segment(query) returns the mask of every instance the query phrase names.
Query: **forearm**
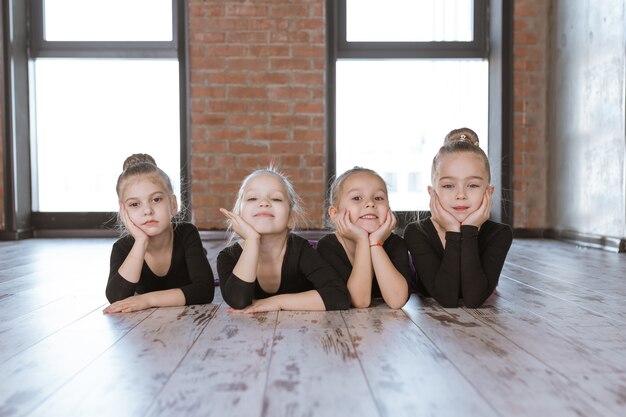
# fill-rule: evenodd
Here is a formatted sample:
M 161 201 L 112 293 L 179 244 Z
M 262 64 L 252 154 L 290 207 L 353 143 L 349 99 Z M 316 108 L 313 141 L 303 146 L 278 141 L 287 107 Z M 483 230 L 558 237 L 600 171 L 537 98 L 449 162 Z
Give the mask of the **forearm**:
M 244 282 L 253 283 L 256 279 L 259 254 L 259 247 L 260 243 L 258 239 L 249 239 L 243 246 L 243 250 L 232 272 L 235 275 Z
M 393 309 L 401 308 L 407 301 L 409 293 L 408 288 L 408 284 L 404 276 L 398 271 L 389 258 L 382 246 L 373 246 L 371 252 L 371 258 L 374 271 L 383 298 L 389 307 Z
M 177 288 L 165 290 L 151 292 L 140 295 L 145 298 L 149 307 L 162 307 L 183 306 L 186 302 L 184 294 L 181 289 Z
M 369 242 L 366 240 L 357 242 L 352 270 L 347 282 L 347 287 L 349 291 L 352 305 L 357 308 L 365 308 L 369 306 L 371 302 L 372 281 L 373 277 L 372 262 L 370 253 Z
M 148 242 L 135 241 L 133 246 L 118 270 L 118 274 L 126 280 L 132 283 L 136 283 L 140 280 L 141 272 L 143 265 L 147 248 Z
M 301 293 L 285 294 L 277 295 L 279 305 L 281 310 L 299 310 L 322 311 L 326 310 L 325 305 L 318 291 L 316 290 L 310 290 Z

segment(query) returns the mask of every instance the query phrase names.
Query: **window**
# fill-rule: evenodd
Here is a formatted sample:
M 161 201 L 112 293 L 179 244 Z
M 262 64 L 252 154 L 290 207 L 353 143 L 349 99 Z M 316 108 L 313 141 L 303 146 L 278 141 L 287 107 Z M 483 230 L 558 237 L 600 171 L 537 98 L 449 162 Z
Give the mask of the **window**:
M 481 0 L 392 0 L 384 2 L 372 0 L 341 0 L 330 6 L 335 14 L 336 32 L 331 29 L 330 37 L 333 43 L 330 73 L 329 107 L 335 111 L 330 120 L 330 168 L 340 173 L 356 165 L 374 169 L 386 178 L 394 178 L 394 187 L 390 187 L 390 204 L 395 211 L 428 210 L 429 198 L 426 190 L 430 182 L 431 163 L 447 132 L 466 125 L 476 131 L 481 139 L 481 146 L 488 153 L 489 75 L 486 41 L 486 3 Z
M 112 212 L 118 209 L 115 184 L 125 158 L 132 153 L 149 153 L 170 177 L 178 191 L 184 164 L 186 127 L 184 91 L 184 56 L 178 31 L 181 2 L 169 0 L 33 0 L 30 67 L 30 117 L 32 210 L 42 229 L 59 216 L 45 216 L 45 213 Z

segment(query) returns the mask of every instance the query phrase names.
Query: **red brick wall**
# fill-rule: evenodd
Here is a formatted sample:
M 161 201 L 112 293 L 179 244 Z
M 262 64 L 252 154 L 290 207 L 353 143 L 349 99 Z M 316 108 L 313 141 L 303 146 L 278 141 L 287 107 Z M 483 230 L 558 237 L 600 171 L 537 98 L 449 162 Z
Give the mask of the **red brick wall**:
M 233 206 L 234 195 L 242 179 L 253 169 L 264 167 L 273 159 L 292 179 L 309 212 L 310 227 L 321 227 L 324 186 L 324 164 L 325 28 L 323 0 L 261 0 L 252 2 L 189 0 L 192 181 L 191 185 L 194 220 L 201 228 L 224 228 L 224 223 L 217 208 Z M 514 57 L 514 226 L 524 228 L 546 228 L 546 165 L 547 142 L 546 123 L 548 3 L 541 0 L 515 0 Z M 0 192 L 2 196 L 2 150 L 0 145 Z M 0 205 L 0 222 L 4 228 L 4 205 Z M 0 140 L 4 131 L 0 125 Z
M 252 2 L 189 0 L 189 15 L 192 180 L 191 189 L 194 220 L 200 228 L 225 228 L 224 220 L 217 208 L 222 207 L 231 208 L 242 179 L 253 170 L 266 167 L 273 161 L 292 179 L 309 215 L 310 227 L 321 227 L 323 218 L 325 134 L 325 16 L 323 0 L 261 0 Z
M 514 75 L 514 98 L 513 152 L 514 228 L 540 229 L 548 227 L 547 220 L 547 128 L 546 121 L 547 111 L 548 39 L 549 2 L 542 0 L 514 0 Z

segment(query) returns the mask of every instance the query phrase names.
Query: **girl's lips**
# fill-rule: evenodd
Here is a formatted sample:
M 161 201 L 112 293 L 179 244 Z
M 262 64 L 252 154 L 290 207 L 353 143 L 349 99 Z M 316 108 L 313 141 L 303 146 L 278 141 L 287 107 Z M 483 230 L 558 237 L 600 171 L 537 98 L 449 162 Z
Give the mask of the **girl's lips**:
M 468 209 L 470 207 L 468 206 L 457 206 L 453 207 L 454 210 L 459 211 L 463 211 Z
M 258 213 L 253 216 L 255 217 L 275 217 L 272 214 L 263 212 L 264 213 Z
M 360 219 L 369 220 L 375 220 L 379 217 L 373 214 L 367 214 L 360 217 L 359 217 Z
M 146 226 L 153 225 L 159 222 L 155 221 L 156 220 L 150 220 L 146 222 L 142 225 Z

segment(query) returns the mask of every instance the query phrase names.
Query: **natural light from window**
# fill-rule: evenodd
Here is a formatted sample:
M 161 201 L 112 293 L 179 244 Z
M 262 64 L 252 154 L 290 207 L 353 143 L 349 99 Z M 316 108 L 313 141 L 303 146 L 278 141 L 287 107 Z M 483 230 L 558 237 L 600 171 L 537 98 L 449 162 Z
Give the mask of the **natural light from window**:
M 171 41 L 173 36 L 172 13 L 172 0 L 44 0 L 44 39 L 48 41 Z
M 34 89 L 32 136 L 36 139 L 32 148 L 33 172 L 33 211 L 54 212 L 94 212 L 117 211 L 118 207 L 115 185 L 125 158 L 133 153 L 150 153 L 157 163 L 170 177 L 178 194 L 180 173 L 179 67 L 178 60 L 44 59 L 34 60 Z
M 390 203 L 393 210 L 400 211 L 428 210 L 429 200 L 426 188 L 429 184 L 432 160 L 447 133 L 454 128 L 470 127 L 479 135 L 481 147 L 487 152 L 488 110 L 488 64 L 486 60 L 450 60 L 337 60 L 337 74 L 336 169 L 338 174 L 355 166 L 361 166 L 376 170 L 388 182 Z
M 442 41 L 473 41 L 473 0 L 347 0 L 346 6 L 347 10 L 346 37 L 348 42 L 419 42 Z

